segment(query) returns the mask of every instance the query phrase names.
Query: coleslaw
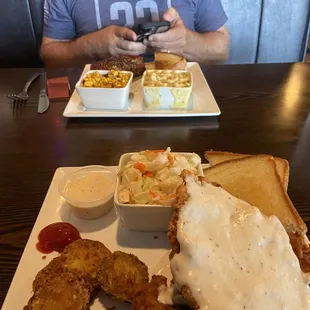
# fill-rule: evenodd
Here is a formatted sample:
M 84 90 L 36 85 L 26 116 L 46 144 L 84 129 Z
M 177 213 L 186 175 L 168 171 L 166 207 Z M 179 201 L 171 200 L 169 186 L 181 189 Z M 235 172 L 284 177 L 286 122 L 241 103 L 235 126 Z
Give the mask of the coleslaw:
M 198 168 L 201 163 L 201 159 L 198 155 L 194 153 L 187 155 L 172 153 L 170 147 L 165 150 L 146 150 L 133 155 L 128 163 L 120 169 L 119 173 L 120 181 L 118 196 L 119 202 L 125 204 L 137 204 L 158 205 L 171 206 L 175 199 L 178 186 L 182 184 L 182 180 L 180 176 L 181 172 L 185 169 L 190 171 L 195 174 L 198 174 Z

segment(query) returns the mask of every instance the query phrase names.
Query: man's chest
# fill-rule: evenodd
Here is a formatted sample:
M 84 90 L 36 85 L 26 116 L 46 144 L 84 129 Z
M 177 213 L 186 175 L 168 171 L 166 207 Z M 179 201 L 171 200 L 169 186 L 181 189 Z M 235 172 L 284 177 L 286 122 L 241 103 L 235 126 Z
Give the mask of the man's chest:
M 140 23 L 161 20 L 163 15 L 169 7 L 173 6 L 177 9 L 184 20 L 186 25 L 193 30 L 194 20 L 195 6 L 193 2 L 188 0 L 132 0 L 128 1 L 102 0 L 76 0 L 73 5 L 69 9 L 75 22 L 77 35 L 80 36 L 90 32 L 98 30 L 111 24 L 133 28 Z

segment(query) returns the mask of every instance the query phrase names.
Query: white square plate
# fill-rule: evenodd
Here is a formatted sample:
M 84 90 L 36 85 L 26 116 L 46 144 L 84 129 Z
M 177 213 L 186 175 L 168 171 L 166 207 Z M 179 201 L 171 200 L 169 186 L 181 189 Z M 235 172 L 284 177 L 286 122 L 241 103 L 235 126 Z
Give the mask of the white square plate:
M 76 218 L 71 211 L 70 208 L 58 192 L 58 185 L 63 176 L 77 167 L 67 167 L 65 168 L 58 168 L 55 173 L 41 209 L 26 246 L 18 266 L 10 287 L 1 310 L 23 309 L 32 295 L 32 283 L 37 273 L 49 263 L 53 258 L 57 256 L 57 253 L 47 254 L 45 259 L 42 259 L 44 255 L 36 250 L 37 237 L 42 228 L 54 222 L 68 222 L 75 226 L 79 231 L 82 238 L 86 238 L 103 242 L 111 251 L 119 250 L 136 255 L 142 261 L 148 266 L 150 275 L 160 273 L 163 268 L 163 274 L 169 274 L 169 268 L 167 268 L 167 262 L 168 258 L 167 253 L 170 249 L 170 244 L 167 237 L 167 232 L 140 232 L 127 230 L 119 219 L 115 207 L 104 217 L 94 220 L 84 220 Z M 107 298 L 106 299 L 102 293 L 94 302 L 89 309 L 94 310 L 101 310 L 106 309 L 103 304 L 108 308 L 115 306 L 119 310 L 124 310 L 131 309 L 131 305 L 118 303 Z M 109 167 L 115 169 L 117 172 L 117 167 Z M 203 165 L 204 168 L 209 165 Z
M 74 89 L 74 91 L 62 115 L 69 118 L 74 117 L 182 117 L 205 116 L 215 116 L 220 115 L 221 112 L 218 106 L 198 63 L 194 62 L 189 62 L 187 65 L 187 70 L 193 74 L 193 89 L 189 101 L 189 110 L 160 110 L 154 111 L 143 108 L 143 97 L 141 85 L 141 78 L 134 80 L 132 84 L 131 83 L 130 95 L 128 103 L 124 110 L 111 110 L 107 111 L 103 110 L 96 110 L 86 109 L 82 103 L 80 97 Z M 83 75 L 90 69 L 90 65 L 86 65 L 82 74 Z

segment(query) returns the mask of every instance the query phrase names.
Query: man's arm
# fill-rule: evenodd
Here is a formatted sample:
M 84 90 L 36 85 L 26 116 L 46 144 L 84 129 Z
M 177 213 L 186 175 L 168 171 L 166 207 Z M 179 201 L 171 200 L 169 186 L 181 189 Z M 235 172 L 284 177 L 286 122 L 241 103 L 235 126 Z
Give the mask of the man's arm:
M 167 32 L 155 34 L 150 36 L 149 39 L 144 41 L 145 44 L 157 50 L 168 51 L 185 56 L 190 61 L 196 61 L 202 63 L 222 63 L 227 59 L 229 52 L 229 35 L 225 26 L 220 27 L 217 31 L 210 31 L 202 33 L 194 32 L 186 28 L 177 11 L 173 8 L 169 8 L 162 18 L 171 22 L 172 26 Z
M 186 45 L 183 52 L 185 58 L 190 61 L 194 61 L 202 63 L 221 63 L 225 61 L 228 57 L 229 53 L 229 34 L 227 28 L 223 25 L 219 30 L 212 32 L 201 33 L 197 33 L 187 29 L 186 34 Z
M 42 59 L 47 67 L 69 67 L 79 66 L 102 59 L 111 55 L 139 55 L 144 53 L 146 48 L 142 43 L 133 42 L 136 40 L 136 34 L 128 28 L 111 25 L 103 29 L 83 36 L 74 40 L 68 41 L 51 39 L 47 37 L 43 37 L 40 53 Z
M 71 66 L 73 67 L 82 65 L 86 63 L 93 63 L 96 59 L 96 52 L 94 47 L 90 44 L 88 44 L 88 41 L 91 41 L 90 35 L 86 35 L 78 39 L 71 41 L 57 40 L 46 37 L 43 37 L 40 51 L 40 55 L 46 67 L 66 67 Z

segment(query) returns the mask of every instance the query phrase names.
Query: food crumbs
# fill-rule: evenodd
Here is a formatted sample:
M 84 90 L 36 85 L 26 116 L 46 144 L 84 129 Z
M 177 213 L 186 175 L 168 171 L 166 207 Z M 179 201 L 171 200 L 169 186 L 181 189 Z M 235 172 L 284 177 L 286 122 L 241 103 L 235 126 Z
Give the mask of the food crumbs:
M 44 255 L 43 257 L 42 255 L 42 260 L 45 260 L 46 259 L 46 255 Z

